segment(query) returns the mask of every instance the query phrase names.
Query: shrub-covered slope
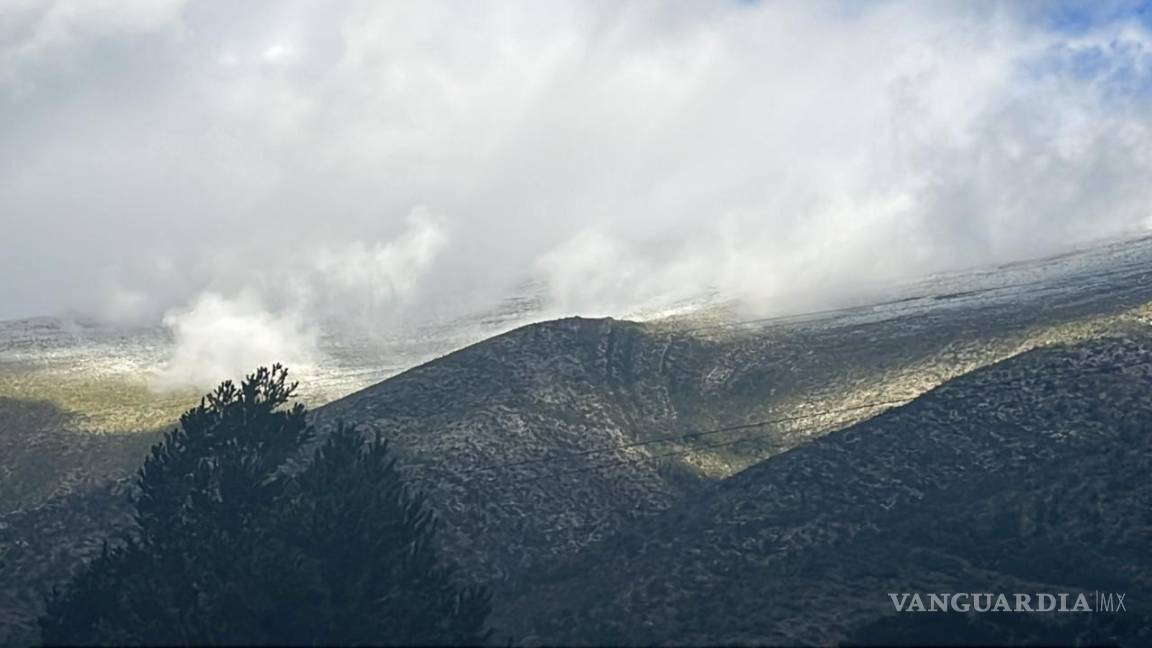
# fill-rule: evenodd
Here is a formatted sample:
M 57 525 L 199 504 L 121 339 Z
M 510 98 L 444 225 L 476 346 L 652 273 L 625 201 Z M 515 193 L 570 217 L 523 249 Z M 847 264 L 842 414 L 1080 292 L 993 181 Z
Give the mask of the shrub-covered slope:
M 832 643 L 856 639 L 934 641 L 956 622 L 941 617 L 914 628 L 904 619 L 883 620 L 894 611 L 887 592 L 1050 592 L 1092 590 L 1127 592 L 1129 610 L 1117 637 L 1138 646 L 1152 589 L 1152 401 L 1152 341 L 1145 335 L 1039 349 L 956 379 L 909 404 L 774 457 L 722 482 L 713 492 L 632 527 L 595 546 L 523 588 L 518 601 L 498 609 L 510 625 L 524 619 L 520 636 L 564 643 Z M 1020 637 L 1059 642 L 1066 618 L 1029 619 Z
M 712 491 L 712 484 L 762 460 L 868 418 L 965 373 L 1032 348 L 1145 329 L 1151 319 L 1152 282 L 1147 281 L 1148 240 L 1062 260 L 1038 262 L 919 287 L 913 297 L 812 316 L 736 326 L 712 326 L 698 317 L 647 323 L 572 318 L 523 327 L 430 362 L 315 411 L 322 431 L 341 417 L 379 430 L 393 440 L 401 465 L 427 490 L 446 527 L 441 538 L 469 575 L 492 584 L 506 598 L 543 569 L 670 507 L 691 505 Z M 154 435 L 91 434 L 92 415 L 76 410 L 100 395 L 88 383 L 105 385 L 105 379 L 58 381 L 28 373 L 27 343 L 20 362 L 9 362 L 0 345 L 0 474 L 0 643 L 25 642 L 44 591 L 89 557 L 122 521 L 124 485 Z M 149 426 L 174 406 L 140 412 L 136 392 L 115 388 L 113 404 L 101 405 L 120 421 L 147 421 Z M 768 420 L 754 430 L 711 431 Z M 1062 262 L 1067 273 L 1043 269 Z

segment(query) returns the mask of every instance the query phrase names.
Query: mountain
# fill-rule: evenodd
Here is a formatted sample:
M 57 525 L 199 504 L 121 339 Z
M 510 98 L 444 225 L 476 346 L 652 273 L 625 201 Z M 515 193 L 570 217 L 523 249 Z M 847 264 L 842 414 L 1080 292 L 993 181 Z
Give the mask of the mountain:
M 498 582 L 536 571 L 680 501 L 697 497 L 710 483 L 825 434 L 883 412 L 957 376 L 1036 347 L 1146 329 L 1152 283 L 1145 281 L 1148 240 L 1103 256 L 1112 260 L 1105 273 L 1097 256 L 1077 257 L 1076 272 L 1025 265 L 963 281 L 963 292 L 954 277 L 916 286 L 911 296 L 802 318 L 775 318 L 737 326 L 680 320 L 645 323 L 574 318 L 525 326 L 454 353 L 318 409 L 315 420 L 322 431 L 341 418 L 384 433 L 439 506 L 447 542 L 478 581 Z
M 926 643 L 1035 638 L 1042 643 L 1065 642 L 1084 628 L 1080 618 L 979 619 L 958 630 L 944 614 L 932 619 L 896 617 L 888 592 L 1126 592 L 1128 611 L 1097 621 L 1092 640 L 1145 646 L 1152 637 L 1152 553 L 1152 389 L 1152 334 L 1136 329 L 1128 336 L 1034 350 L 950 381 L 907 404 L 771 458 L 713 486 L 708 493 L 625 529 L 531 580 L 513 601 L 497 608 L 506 624 L 525 636 L 553 644 L 749 644 L 824 645 L 856 641 Z
M 917 397 L 1004 360 L 1124 336 L 1137 345 L 1152 318 L 1152 283 L 1147 280 L 1152 238 L 1105 245 L 1046 260 L 933 278 L 890 289 L 881 299 L 861 294 L 857 304 L 813 314 L 755 319 L 723 305 L 647 322 L 570 318 L 523 326 L 440 357 L 315 409 L 313 419 L 322 433 L 342 418 L 389 436 L 401 464 L 428 493 L 443 522 L 442 542 L 469 577 L 494 586 L 500 620 L 519 637 L 574 637 L 565 626 L 538 621 L 552 613 L 525 601 L 525 593 L 602 625 L 623 632 L 586 592 L 600 591 L 573 580 L 569 586 L 578 610 L 538 577 L 568 583 L 564 570 L 599 574 L 587 557 L 614 547 L 628 555 L 667 516 L 685 514 L 702 534 L 713 521 L 692 507 L 711 506 L 757 472 L 836 435 L 922 406 Z M 158 407 L 135 387 L 100 390 L 112 380 L 85 373 L 69 337 L 53 338 L 47 370 L 33 367 L 43 336 L 25 322 L 0 337 L 0 425 L 0 505 L 0 643 L 29 643 L 44 593 L 97 551 L 125 522 L 124 498 L 131 472 L 177 399 Z M 347 384 L 371 369 L 385 350 L 348 343 L 327 384 Z M 876 615 L 857 615 L 822 633 L 734 631 L 731 637 L 843 637 L 879 621 Z M 113 354 L 136 339 L 105 331 L 89 355 Z M 956 421 L 1003 396 L 991 387 L 954 415 Z M 90 435 L 100 411 L 125 418 L 116 430 Z M 663 595 L 654 590 L 636 610 L 640 616 Z M 794 469 L 797 479 L 816 478 L 813 465 Z M 141 433 L 129 434 L 133 422 L 146 422 Z M 678 562 L 664 568 L 679 574 Z

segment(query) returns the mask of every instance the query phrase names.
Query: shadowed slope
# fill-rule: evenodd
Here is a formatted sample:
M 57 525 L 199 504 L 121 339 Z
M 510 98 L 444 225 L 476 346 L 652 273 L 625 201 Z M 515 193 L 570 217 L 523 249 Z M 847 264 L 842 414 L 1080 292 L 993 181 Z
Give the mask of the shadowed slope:
M 1152 488 L 1147 477 L 1152 468 L 1152 340 L 1145 336 L 1037 350 L 959 378 L 908 405 L 772 458 L 721 483 L 711 495 L 673 508 L 601 543 L 540 579 L 553 583 L 524 589 L 517 604 L 498 608 L 504 620 L 535 619 L 520 631 L 550 642 L 629 643 L 825 643 L 841 641 L 893 610 L 886 592 L 1030 592 L 1093 589 L 1127 592 L 1145 616 L 1152 589 Z

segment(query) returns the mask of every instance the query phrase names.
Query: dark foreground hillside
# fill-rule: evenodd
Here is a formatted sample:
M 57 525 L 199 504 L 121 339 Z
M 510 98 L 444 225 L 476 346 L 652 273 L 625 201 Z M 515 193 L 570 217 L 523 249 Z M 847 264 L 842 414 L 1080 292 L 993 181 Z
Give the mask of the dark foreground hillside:
M 1152 637 L 1152 423 L 1152 341 L 1145 335 L 1039 349 L 958 378 L 904 406 L 769 459 L 719 484 L 712 493 L 629 528 L 526 585 L 515 602 L 496 609 L 530 641 L 592 644 L 711 643 L 830 644 L 841 642 L 911 643 L 1032 641 L 1047 645 L 1080 641 L 1148 645 Z M 895 615 L 887 592 L 1074 592 L 1084 590 L 1126 593 L 1127 611 L 1111 615 Z

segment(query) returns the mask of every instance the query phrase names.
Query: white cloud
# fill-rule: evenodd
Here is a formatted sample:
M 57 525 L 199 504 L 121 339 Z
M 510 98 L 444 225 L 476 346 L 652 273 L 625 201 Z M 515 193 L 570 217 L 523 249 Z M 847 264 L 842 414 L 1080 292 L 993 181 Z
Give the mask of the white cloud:
M 350 316 L 358 316 L 360 325 L 379 327 L 390 322 L 390 318 L 415 300 L 428 272 L 449 240 L 444 228 L 426 209 L 416 208 L 408 217 L 405 229 L 394 239 L 369 243 L 354 241 L 340 247 L 324 246 L 313 252 L 310 267 L 301 267 L 299 284 L 305 292 L 297 292 L 291 301 L 310 312 L 320 314 L 337 314 L 346 320 Z
M 621 312 L 656 295 L 714 286 L 766 305 L 835 299 L 859 283 L 1051 251 L 1069 243 L 1152 225 L 1152 127 L 1149 32 L 1134 22 L 1107 22 L 1073 34 L 1053 31 L 1013 4 L 779 2 L 623 3 L 282 2 L 88 3 L 63 1 L 4 6 L 0 45 L 8 82 L 0 85 L 0 188 L 2 317 L 71 309 L 157 320 L 166 312 L 204 309 L 202 295 L 252 295 L 274 320 L 285 312 L 309 320 L 417 316 L 450 293 L 452 308 L 495 297 L 515 282 L 537 274 L 551 280 L 558 308 L 593 313 Z
M 278 361 L 295 370 L 307 371 L 317 356 L 315 331 L 294 314 L 271 315 L 252 294 L 244 294 L 232 299 L 211 292 L 200 295 L 189 308 L 169 311 L 162 320 L 174 337 L 174 352 L 156 376 L 155 385 L 162 389 L 190 386 L 206 388 L 228 379 L 243 375 L 258 366 L 270 366 Z
M 29 66 L 57 63 L 75 63 L 72 56 L 74 50 L 84 48 L 89 42 L 158 32 L 176 25 L 185 0 L 3 0 L 0 4 L 0 83 L 20 81 Z

